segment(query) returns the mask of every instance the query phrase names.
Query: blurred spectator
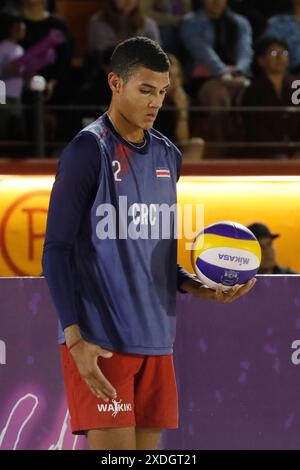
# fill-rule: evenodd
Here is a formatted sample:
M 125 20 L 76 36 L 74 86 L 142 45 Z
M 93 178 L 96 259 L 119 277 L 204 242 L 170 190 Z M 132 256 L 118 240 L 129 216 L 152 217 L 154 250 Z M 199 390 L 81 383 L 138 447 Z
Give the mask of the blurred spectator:
M 274 248 L 273 241 L 281 235 L 277 234 L 272 234 L 270 230 L 265 224 L 258 222 L 248 225 L 248 229 L 251 230 L 258 240 L 262 251 L 262 256 L 260 268 L 257 274 L 297 274 L 289 268 L 280 266 L 277 264 L 275 246 Z
M 160 42 L 160 37 L 158 27 L 154 20 L 142 14 L 140 0 L 102 0 L 102 5 L 101 10 L 90 19 L 88 31 L 88 45 L 89 53 L 97 53 L 101 60 L 101 56 L 106 50 L 115 46 L 120 42 L 133 36 L 145 36 Z
M 17 43 L 24 37 L 26 29 L 25 25 L 21 16 L 11 13 L 2 13 L 0 20 L 0 79 L 4 81 L 6 86 L 6 105 L 13 105 L 13 108 L 3 105 L 0 106 L 0 138 L 5 140 L 12 139 L 20 139 L 24 137 L 24 127 L 21 103 L 21 98 L 23 86 L 23 78 L 18 75 L 17 68 L 14 64 L 14 60 L 18 59 L 23 55 L 24 51 L 22 47 Z
M 238 101 L 241 91 L 249 82 L 246 76 L 249 71 L 252 58 L 252 34 L 251 27 L 247 19 L 240 15 L 234 13 L 227 7 L 227 0 L 203 0 L 203 8 L 185 16 L 182 25 L 182 39 L 193 60 L 193 84 L 192 88 L 200 104 L 205 106 L 228 107 Z M 229 120 L 224 120 L 224 114 L 214 112 L 211 117 L 212 138 L 224 141 L 225 134 L 224 123 Z
M 25 50 L 29 49 L 47 36 L 51 30 L 56 29 L 63 33 L 65 38 L 65 42 L 55 47 L 56 59 L 54 63 L 44 68 L 41 72 L 47 81 L 47 88 L 46 99 L 56 102 L 61 102 L 65 83 L 68 77 L 70 70 L 72 50 L 72 42 L 70 34 L 64 21 L 55 15 L 46 10 L 44 0 L 21 0 L 21 11 L 25 21 L 26 27 L 26 35 L 24 39 L 21 43 Z
M 183 80 L 181 64 L 174 55 L 169 54 L 170 64 L 171 62 L 170 73 L 170 86 L 164 102 L 164 106 L 159 113 L 155 123 L 155 128 L 157 129 L 178 145 L 183 152 L 184 159 L 196 161 L 201 159 L 203 155 L 204 141 L 199 138 L 191 138 L 190 133 L 189 98 L 183 87 Z
M 269 19 L 266 32 L 267 34 L 279 37 L 285 41 L 288 45 L 290 53 L 290 71 L 296 74 L 300 73 L 300 0 L 292 0 L 292 11 L 290 14 L 286 14 L 278 15 L 274 16 Z
M 191 0 L 142 0 L 142 7 L 145 14 L 153 18 L 157 23 L 159 27 L 163 48 L 167 51 L 176 54 L 180 53 L 180 44 L 178 27 L 184 15 L 191 11 Z
M 203 9 L 187 14 L 184 18 L 181 31 L 183 40 L 194 61 L 194 68 L 193 75 L 203 77 L 219 77 L 231 75 L 232 76 L 236 73 L 245 75 L 249 72 L 252 56 L 252 33 L 250 25 L 247 19 L 230 11 L 227 5 L 227 0 L 203 0 Z
M 275 107 L 281 107 L 292 106 L 291 96 L 292 92 L 291 82 L 292 78 L 287 74 L 288 70 L 289 56 L 287 44 L 280 39 L 268 36 L 264 36 L 258 42 L 256 46 L 256 59 L 261 71 L 260 75 L 254 79 L 251 85 L 245 92 L 242 102 L 242 106 L 260 107 L 258 106 Z M 300 118 L 298 113 L 294 113 L 283 110 L 271 112 L 270 111 L 260 112 L 255 112 L 251 111 L 243 113 L 244 117 L 246 140 L 254 142 L 274 142 L 287 143 L 300 140 Z M 256 148 L 247 152 L 248 156 L 283 158 L 290 156 L 297 151 L 288 147 L 279 147 L 275 145 L 271 148 Z

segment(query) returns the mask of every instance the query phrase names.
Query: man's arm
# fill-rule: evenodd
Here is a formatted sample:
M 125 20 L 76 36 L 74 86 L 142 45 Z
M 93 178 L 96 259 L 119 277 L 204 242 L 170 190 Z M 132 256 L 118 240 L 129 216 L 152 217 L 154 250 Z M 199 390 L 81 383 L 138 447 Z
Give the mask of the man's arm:
M 42 264 L 45 276 L 61 323 L 65 333 L 68 348 L 81 338 L 78 315 L 75 299 L 75 289 L 71 266 L 72 261 L 74 244 L 80 228 L 84 215 L 89 211 L 97 190 L 98 179 L 100 170 L 100 152 L 97 141 L 91 134 L 83 133 L 72 141 L 64 151 L 60 160 L 57 176 L 52 190 L 48 214 L 46 234 Z M 97 360 L 99 356 L 106 358 L 112 357 L 112 353 L 82 339 L 79 343 L 70 350 L 80 374 L 95 395 L 108 401 L 109 397 L 116 397 L 116 391 L 103 375 L 97 364 Z
M 79 322 L 75 304 L 75 289 L 71 267 L 74 245 L 84 214 L 88 210 L 92 195 L 96 188 L 100 168 L 99 147 L 93 136 L 87 134 L 76 137 L 66 148 L 60 159 L 58 170 L 51 194 L 48 214 L 44 248 L 42 263 L 45 276 L 63 329 Z
M 80 331 L 79 325 L 78 324 L 74 324 L 65 328 L 64 331 L 66 342 L 67 347 L 69 347 L 75 343 L 80 339 L 82 338 Z

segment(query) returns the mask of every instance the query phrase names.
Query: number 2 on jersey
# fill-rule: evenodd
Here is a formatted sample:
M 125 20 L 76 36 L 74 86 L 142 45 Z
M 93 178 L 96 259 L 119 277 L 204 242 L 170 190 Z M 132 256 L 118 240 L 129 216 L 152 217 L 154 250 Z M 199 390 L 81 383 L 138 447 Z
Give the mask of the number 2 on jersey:
M 122 179 L 118 177 L 119 172 L 120 174 L 121 169 L 121 165 L 119 161 L 118 160 L 114 160 L 113 162 L 112 160 L 112 164 L 113 168 L 116 168 L 116 170 L 114 170 L 114 177 L 115 181 L 122 181 Z

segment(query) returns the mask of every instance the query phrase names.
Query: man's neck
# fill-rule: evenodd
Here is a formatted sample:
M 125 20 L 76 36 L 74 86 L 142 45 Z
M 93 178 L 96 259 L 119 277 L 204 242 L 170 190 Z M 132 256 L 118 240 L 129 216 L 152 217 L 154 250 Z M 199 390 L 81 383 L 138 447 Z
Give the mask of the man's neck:
M 127 141 L 134 143 L 142 143 L 144 140 L 144 130 L 133 125 L 116 110 L 114 108 L 110 107 L 107 113 L 109 118 L 110 118 L 111 122 L 115 129 L 121 137 Z

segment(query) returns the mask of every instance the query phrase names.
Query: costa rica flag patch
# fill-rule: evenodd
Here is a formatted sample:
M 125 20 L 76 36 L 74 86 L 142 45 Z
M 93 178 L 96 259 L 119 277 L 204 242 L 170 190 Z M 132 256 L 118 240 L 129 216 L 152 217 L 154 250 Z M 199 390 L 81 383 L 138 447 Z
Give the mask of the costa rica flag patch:
M 170 170 L 168 169 L 163 168 L 160 168 L 156 169 L 156 174 L 157 178 L 169 178 L 171 177 L 170 172 Z

